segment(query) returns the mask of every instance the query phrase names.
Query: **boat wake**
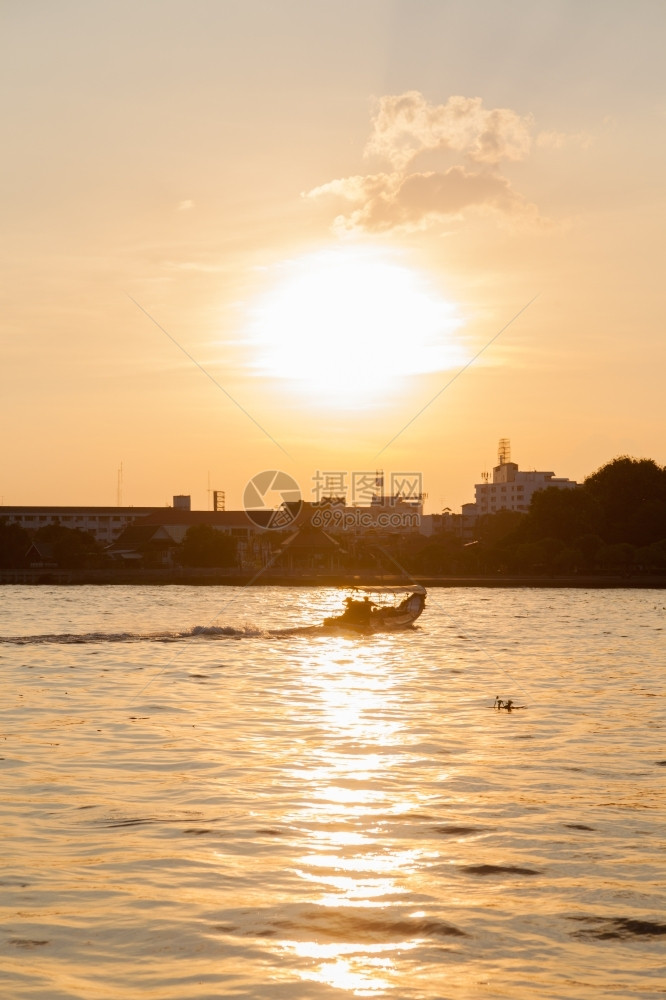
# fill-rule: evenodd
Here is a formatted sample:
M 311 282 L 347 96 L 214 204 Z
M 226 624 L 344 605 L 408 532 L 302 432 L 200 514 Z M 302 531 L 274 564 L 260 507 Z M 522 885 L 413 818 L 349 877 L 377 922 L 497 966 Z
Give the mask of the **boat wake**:
M 188 629 L 141 633 L 132 631 L 72 633 L 50 633 L 16 636 L 0 636 L 0 645 L 15 645 L 26 646 L 51 644 L 72 645 L 115 643 L 161 642 L 166 643 L 200 639 L 208 640 L 261 638 L 282 639 L 289 637 L 340 634 L 371 635 L 376 633 L 411 630 L 425 608 L 426 591 L 421 585 L 415 584 L 408 587 L 403 586 L 379 588 L 380 594 L 403 599 L 397 604 L 370 601 L 370 594 L 377 595 L 376 588 L 352 587 L 352 595 L 345 599 L 343 613 L 325 618 L 321 624 L 268 629 L 245 624 L 241 627 L 210 625 L 196 625 Z M 365 594 L 362 600 L 359 594 Z
M 266 630 L 247 625 L 242 627 L 220 626 L 197 626 L 184 630 L 157 631 L 148 633 L 126 632 L 51 633 L 19 636 L 0 636 L 0 644 L 27 645 L 59 644 L 72 645 L 112 643 L 164 642 L 174 642 L 195 639 L 237 639 L 276 636 L 310 631 L 310 629 Z

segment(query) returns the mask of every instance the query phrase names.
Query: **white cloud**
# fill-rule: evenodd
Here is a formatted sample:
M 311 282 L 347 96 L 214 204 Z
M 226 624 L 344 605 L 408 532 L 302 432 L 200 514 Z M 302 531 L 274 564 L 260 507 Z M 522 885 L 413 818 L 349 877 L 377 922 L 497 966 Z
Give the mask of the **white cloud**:
M 443 105 L 430 105 L 418 91 L 410 91 L 398 96 L 386 96 L 379 99 L 377 111 L 373 119 L 373 129 L 365 150 L 366 155 L 378 155 L 388 160 L 394 167 L 403 169 L 420 152 L 439 149 L 459 152 L 476 163 L 496 164 L 503 160 L 522 160 L 528 155 L 531 147 L 532 119 L 505 108 L 484 109 L 482 99 L 453 96 Z
M 358 205 L 348 217 L 340 216 L 336 223 L 338 228 L 372 231 L 384 231 L 395 228 L 421 228 L 436 220 L 460 215 L 464 210 L 471 208 L 488 208 L 507 213 L 524 215 L 531 210 L 526 202 L 513 191 L 508 181 L 496 173 L 488 170 L 471 171 L 461 166 L 455 166 L 444 172 L 431 172 L 402 175 L 398 172 L 337 180 L 312 191 L 309 196 L 314 198 L 331 193 Z
M 453 96 L 443 105 L 432 105 L 416 90 L 401 95 L 380 97 L 372 122 L 372 130 L 364 152 L 367 157 L 378 157 L 389 163 L 390 171 L 335 179 L 305 193 L 305 197 L 339 199 L 351 204 L 351 209 L 336 218 L 334 227 L 347 230 L 384 231 L 396 228 L 419 229 L 448 217 L 456 217 L 468 210 L 486 210 L 512 217 L 538 219 L 538 211 L 512 188 L 510 181 L 501 172 L 500 163 L 526 159 L 532 148 L 532 119 L 507 108 L 486 109 L 480 98 Z M 422 171 L 410 169 L 419 153 L 439 151 L 455 156 L 458 162 L 442 170 Z

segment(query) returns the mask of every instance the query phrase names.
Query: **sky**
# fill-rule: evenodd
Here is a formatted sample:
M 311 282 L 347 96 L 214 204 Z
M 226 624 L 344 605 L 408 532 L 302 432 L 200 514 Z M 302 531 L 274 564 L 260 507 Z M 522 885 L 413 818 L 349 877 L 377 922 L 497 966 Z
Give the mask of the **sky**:
M 304 499 L 314 499 L 324 483 L 337 493 L 369 471 L 383 469 L 386 487 L 408 473 L 428 495 L 426 510 L 456 509 L 473 498 L 473 484 L 497 463 L 498 439 L 509 438 L 514 462 L 579 481 L 620 454 L 666 462 L 665 328 L 666 216 L 666 7 L 661 0 L 406 0 L 5 0 L 0 8 L 0 61 L 3 149 L 0 159 L 0 345 L 0 504 L 163 505 L 176 494 L 191 494 L 194 509 L 208 509 L 211 489 L 226 491 L 227 509 L 241 506 L 245 483 L 262 470 L 282 470 L 296 479 Z

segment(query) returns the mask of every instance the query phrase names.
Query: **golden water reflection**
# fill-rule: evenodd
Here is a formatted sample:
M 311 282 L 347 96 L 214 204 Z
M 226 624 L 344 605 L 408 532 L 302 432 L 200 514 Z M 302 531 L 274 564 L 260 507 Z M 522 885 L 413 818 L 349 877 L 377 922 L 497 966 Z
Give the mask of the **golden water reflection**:
M 395 817 L 424 807 L 424 796 L 405 779 L 402 769 L 410 758 L 409 738 L 402 721 L 400 685 L 380 650 L 360 640 L 331 639 L 314 653 L 303 679 L 311 693 L 320 723 L 319 743 L 309 746 L 306 765 L 293 770 L 288 778 L 299 780 L 307 791 L 307 802 L 287 818 L 307 839 L 307 848 L 295 861 L 295 873 L 304 883 L 303 897 L 314 909 L 302 930 L 307 939 L 279 941 L 281 952 L 302 961 L 293 963 L 304 981 L 321 983 L 357 996 L 382 996 L 398 982 L 397 955 L 419 946 L 419 912 L 403 912 L 430 859 L 427 850 L 398 841 L 390 831 Z
M 332 987 L 351 992 L 357 996 L 376 996 L 390 988 L 391 984 L 390 973 L 396 974 L 397 970 L 391 959 L 366 953 L 362 956 L 343 957 L 339 954 L 333 961 L 321 961 L 317 968 L 301 973 L 304 980 L 318 982 Z M 315 957 L 315 953 L 308 953 L 296 949 L 296 954 L 302 957 Z

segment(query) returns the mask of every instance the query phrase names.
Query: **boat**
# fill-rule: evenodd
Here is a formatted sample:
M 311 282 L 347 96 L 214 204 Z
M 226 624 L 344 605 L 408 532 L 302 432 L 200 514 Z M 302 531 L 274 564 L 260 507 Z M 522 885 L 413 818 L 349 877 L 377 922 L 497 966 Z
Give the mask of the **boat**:
M 410 627 L 422 613 L 425 607 L 426 591 L 424 587 L 415 584 L 409 587 L 404 586 L 382 587 L 355 587 L 352 592 L 345 600 L 345 609 L 340 615 L 324 618 L 324 627 L 338 627 L 364 632 L 393 631 Z

